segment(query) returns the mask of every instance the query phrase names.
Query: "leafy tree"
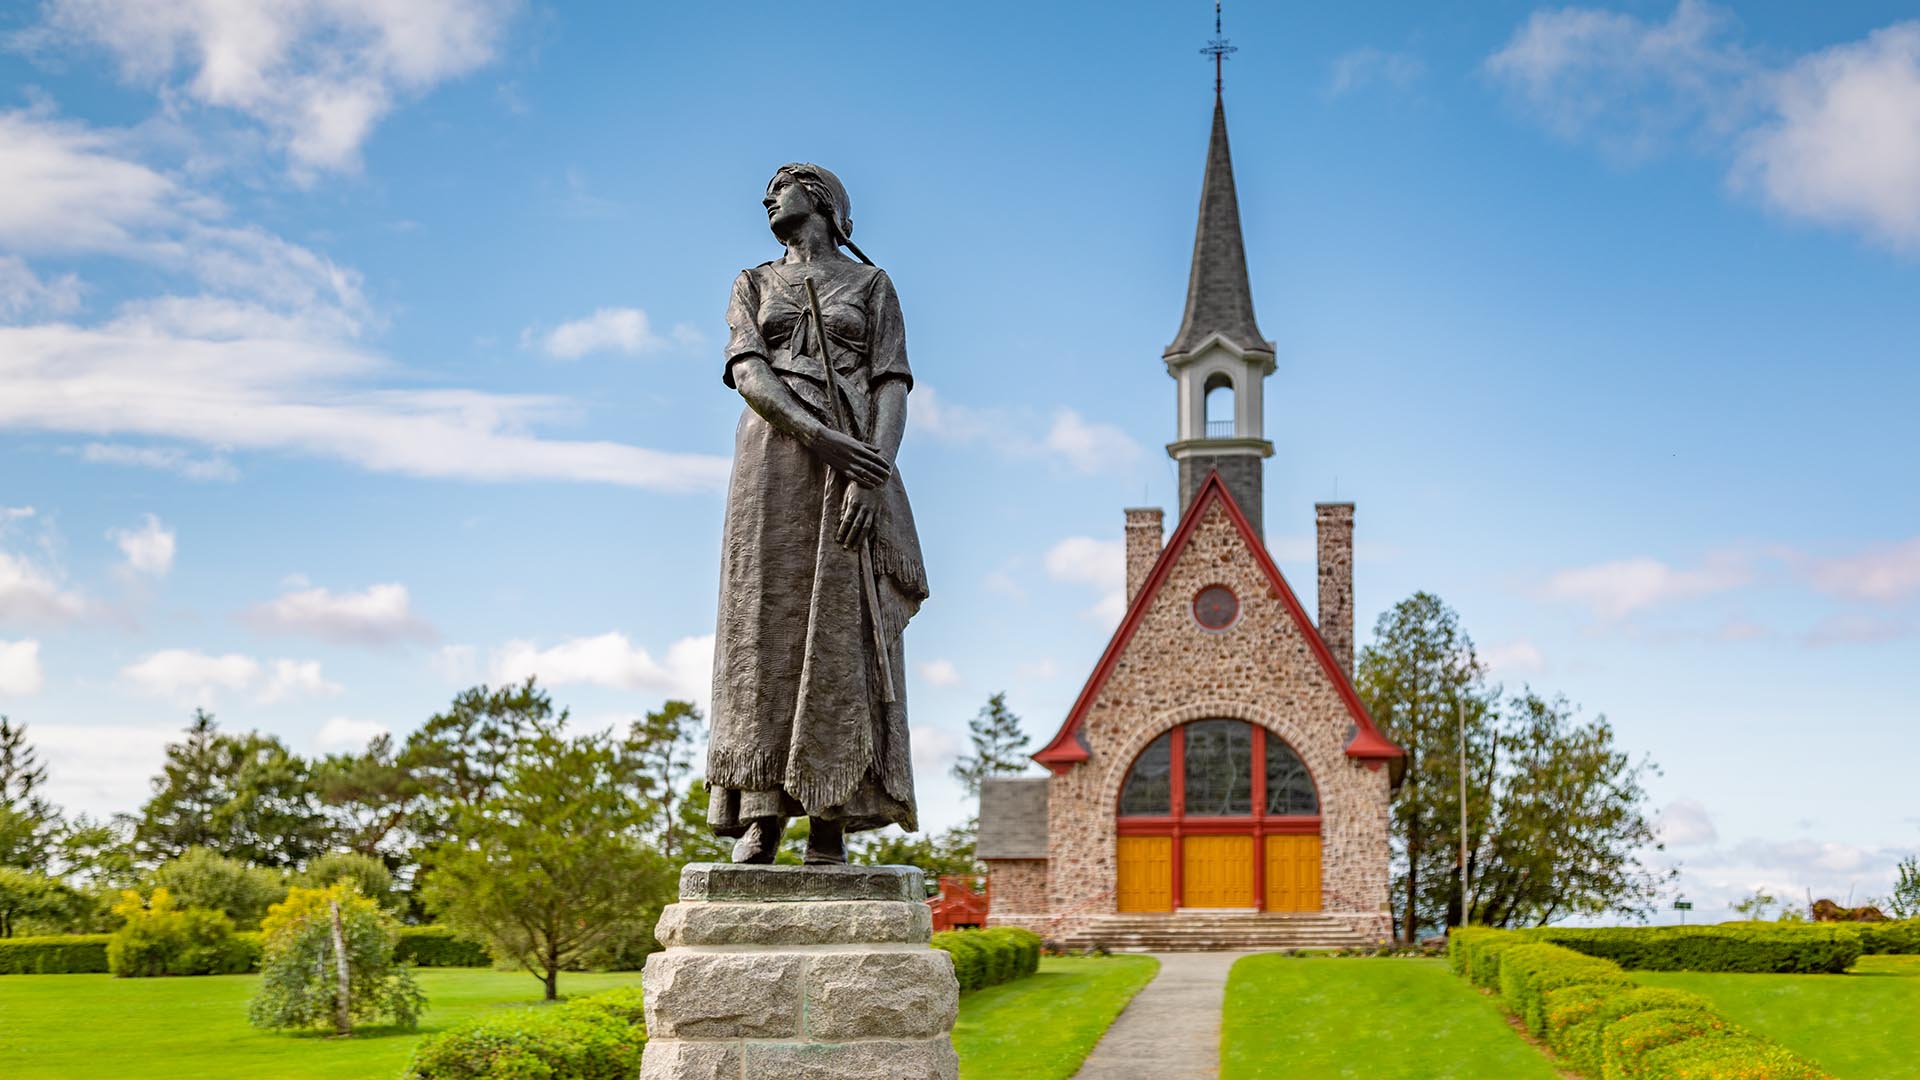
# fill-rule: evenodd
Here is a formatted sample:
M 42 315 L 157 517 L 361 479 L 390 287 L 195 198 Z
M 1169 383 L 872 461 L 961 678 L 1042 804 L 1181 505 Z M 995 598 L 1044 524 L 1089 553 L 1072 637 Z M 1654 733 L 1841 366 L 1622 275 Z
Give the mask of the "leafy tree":
M 974 856 L 976 832 L 961 825 L 950 829 L 936 837 L 925 833 L 910 835 L 887 830 L 867 834 L 854 847 L 851 853 L 855 862 L 868 865 L 911 865 L 922 870 L 930 885 L 943 875 L 973 876 L 984 872 Z
M 165 888 L 180 905 L 223 912 L 241 929 L 251 929 L 259 926 L 269 907 L 282 901 L 287 895 L 287 886 L 276 870 L 249 865 L 206 848 L 196 847 L 161 865 L 153 873 L 154 884 Z
M 59 880 L 46 875 L 13 867 L 0 866 L 0 938 L 8 938 L 22 932 L 23 924 L 43 920 L 59 923 L 64 922 L 81 897 Z
M 677 832 L 681 862 L 724 862 L 730 859 L 732 841 L 713 835 L 708 823 L 710 794 L 703 779 L 694 779 L 688 783 L 684 794 L 678 801 L 674 812 L 678 822 Z
M 1920 856 L 1909 855 L 1898 863 L 1895 890 L 1882 902 L 1888 913 L 1897 919 L 1907 919 L 1920 918 Z
M 951 772 L 954 778 L 960 781 L 970 795 L 978 797 L 982 780 L 992 777 L 1019 774 L 1026 770 L 1028 760 L 1026 751 L 1031 739 L 1022 731 L 1020 718 L 1006 706 L 1006 693 L 996 692 L 969 723 L 973 752 L 956 760 Z
M 65 825 L 55 842 L 56 857 L 63 876 L 81 885 L 104 888 L 121 888 L 135 884 L 139 876 L 131 839 L 134 829 L 134 818 L 124 814 L 102 821 L 82 814 Z
M 1392 896 L 1404 941 L 1415 941 L 1422 926 L 1459 922 L 1458 867 L 1460 725 L 1466 719 L 1468 747 L 1485 747 L 1489 740 L 1489 693 L 1483 685 L 1484 670 L 1456 614 L 1434 595 L 1420 591 L 1381 615 L 1375 626 L 1375 640 L 1360 653 L 1355 684 L 1372 717 L 1406 753 L 1404 779 L 1392 805 L 1391 831 L 1394 857 Z M 1486 818 L 1484 797 L 1476 806 L 1470 798 L 1469 823 Z M 1444 895 L 1450 888 L 1455 894 L 1435 911 L 1435 884 Z
M 418 812 L 422 789 L 412 756 L 396 751 L 391 735 L 383 733 L 373 738 L 362 754 L 332 754 L 314 766 L 313 786 L 327 813 L 338 842 L 352 851 L 389 860 L 389 869 L 408 858 L 409 820 Z
M 1763 889 L 1756 889 L 1752 894 L 1731 905 L 1732 910 L 1746 920 L 1764 921 L 1778 902 L 1777 898 Z
M 41 794 L 47 779 L 47 772 L 31 744 L 26 741 L 26 727 L 0 715 L 0 866 L 43 871 L 47 869 L 60 824 L 59 810 Z
M 392 959 L 398 936 L 397 923 L 371 900 L 360 895 L 349 881 L 321 889 L 297 887 L 269 912 L 262 929 L 261 985 L 249 1008 L 249 1021 L 256 1027 L 274 1029 L 331 1026 L 338 1035 L 350 1034 L 354 1022 L 388 1017 L 401 1028 L 414 1029 L 427 1001 L 407 968 Z
M 1661 885 L 1675 874 L 1658 875 L 1641 862 L 1641 853 L 1660 849 L 1640 778 L 1652 765 L 1636 762 L 1614 745 L 1612 730 L 1603 717 L 1580 723 L 1565 698 L 1545 698 L 1529 690 L 1510 697 L 1502 704 L 1495 750 L 1484 767 L 1491 775 L 1491 813 L 1471 842 L 1477 867 L 1472 880 L 1471 913 L 1473 922 L 1495 926 L 1539 924 L 1570 915 L 1595 915 L 1610 911 L 1640 916 L 1650 912 Z
M 1579 722 L 1570 703 L 1526 690 L 1511 697 L 1485 685 L 1484 671 L 1456 614 L 1432 594 L 1417 593 L 1380 617 L 1373 642 L 1361 655 L 1356 684 L 1372 716 L 1406 752 L 1404 780 L 1393 804 L 1391 826 L 1394 861 L 1392 899 L 1403 940 L 1415 940 L 1422 928 L 1471 922 L 1499 926 L 1535 924 L 1578 913 L 1647 913 L 1662 879 L 1641 862 L 1641 852 L 1658 849 L 1640 780 L 1652 766 L 1617 749 L 1605 717 Z M 1466 864 L 1461 866 L 1461 763 L 1466 760 Z M 1463 871 L 1472 893 L 1463 893 Z
M 419 795 L 411 827 L 423 846 L 436 844 L 448 835 L 447 827 L 461 811 L 469 810 L 498 795 L 524 739 L 555 724 L 551 701 L 530 676 L 524 683 L 493 689 L 483 685 L 458 693 L 447 712 L 436 714 L 408 738 L 400 759 L 411 773 Z
M 609 734 L 566 735 L 564 712 L 558 718 L 533 718 L 492 769 L 487 792 L 474 803 L 455 807 L 451 836 L 428 854 L 425 896 L 429 908 L 456 931 L 487 941 L 496 956 L 510 957 L 543 981 L 547 1000 L 556 998 L 559 972 L 672 888 L 672 869 L 640 840 L 643 830 L 657 812 L 631 795 L 636 779 Z
M 198 709 L 184 741 L 169 746 L 162 774 L 153 780 L 154 795 L 143 808 L 133 836 L 137 852 L 152 864 L 177 857 L 192 847 L 203 847 L 243 861 L 266 866 L 298 866 L 329 847 L 329 827 L 312 789 L 309 766 L 274 737 L 252 732 L 240 736 L 220 732 L 212 715 Z
M 661 854 L 670 863 L 675 861 L 678 829 L 675 795 L 691 766 L 692 751 L 702 719 L 700 712 L 690 701 L 670 700 L 657 710 L 633 722 L 624 749 L 633 760 L 634 773 L 645 783 L 641 795 L 658 805 L 657 824 L 654 829 Z
M 383 909 L 394 909 L 400 902 L 395 893 L 392 873 L 381 859 L 356 851 L 336 851 L 322 855 L 294 876 L 295 884 L 310 889 L 325 889 L 341 882 L 350 884 L 359 895 L 370 900 Z

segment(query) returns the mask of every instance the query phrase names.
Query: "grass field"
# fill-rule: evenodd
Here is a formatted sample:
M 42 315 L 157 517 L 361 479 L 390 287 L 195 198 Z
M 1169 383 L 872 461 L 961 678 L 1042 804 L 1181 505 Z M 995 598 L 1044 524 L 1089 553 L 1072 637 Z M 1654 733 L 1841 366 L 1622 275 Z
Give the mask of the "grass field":
M 1813 1059 L 1840 1080 L 1920 1080 L 1920 956 L 1871 956 L 1861 958 L 1851 972 L 1841 975 L 1714 974 L 1670 972 L 1635 972 L 1634 977 L 1643 984 L 1684 989 L 1708 996 L 1727 1018 Z
M 1117 956 L 1097 959 L 1047 958 L 1035 976 L 964 996 L 954 1034 L 963 1080 L 1063 1080 L 1070 1078 L 1123 1008 L 1157 971 L 1159 962 L 1146 956 Z
M 465 969 L 424 969 L 415 973 L 430 1002 L 419 1033 L 370 1028 L 347 1040 L 256 1031 L 246 1023 L 247 1003 L 258 984 L 258 976 L 220 976 L 166 979 L 117 979 L 104 975 L 0 976 L 0 1076 L 10 1080 L 148 1080 L 153 1077 L 191 1077 L 195 1080 L 396 1080 L 421 1037 L 490 1010 L 537 1005 L 541 985 L 528 974 Z M 1105 960 L 1046 959 L 1038 976 L 964 996 L 955 1038 L 967 1077 L 1048 1080 L 1069 1076 L 1135 991 L 1150 978 L 1156 964 L 1146 957 Z M 570 997 L 640 982 L 639 972 L 563 974 L 561 991 Z
M 1508 1025 L 1498 1004 L 1448 972 L 1444 960 L 1299 958 L 1263 954 L 1238 961 L 1230 973 L 1223 1022 L 1221 1080 L 1488 1080 L 1557 1080 L 1558 1072 Z

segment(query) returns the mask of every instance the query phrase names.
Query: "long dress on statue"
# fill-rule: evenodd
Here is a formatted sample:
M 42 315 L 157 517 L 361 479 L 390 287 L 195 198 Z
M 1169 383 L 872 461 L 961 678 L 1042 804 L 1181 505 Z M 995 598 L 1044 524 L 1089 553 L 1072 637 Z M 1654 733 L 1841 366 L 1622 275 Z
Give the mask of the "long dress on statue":
M 901 633 L 929 591 L 909 502 L 897 468 L 887 483 L 872 542 L 882 632 L 888 642 L 897 701 L 886 703 L 861 576 L 860 550 L 842 545 L 836 535 L 846 480 L 748 406 L 739 420 L 724 526 L 707 778 L 711 796 L 709 822 L 719 836 L 740 836 L 755 817 L 806 815 L 840 821 L 849 832 L 897 824 L 916 829 Z M 851 436 L 871 440 L 877 387 L 888 379 L 912 382 L 897 295 L 883 270 L 856 263 L 816 263 L 803 268 L 770 261 L 737 276 L 728 310 L 727 385 L 734 386 L 730 365 L 742 357 L 761 356 L 803 406 L 825 423 L 835 423 L 822 358 L 830 356 Z M 815 280 L 828 342 L 817 341 L 802 281 L 807 274 Z

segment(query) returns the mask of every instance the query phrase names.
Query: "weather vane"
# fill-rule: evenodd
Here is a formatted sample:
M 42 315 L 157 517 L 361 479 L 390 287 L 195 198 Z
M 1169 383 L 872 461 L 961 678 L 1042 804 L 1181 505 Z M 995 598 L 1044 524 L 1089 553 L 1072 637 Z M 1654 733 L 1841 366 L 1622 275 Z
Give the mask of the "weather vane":
M 1215 35 L 1203 49 L 1199 50 L 1203 55 L 1210 55 L 1214 58 L 1216 67 L 1216 96 L 1222 94 L 1222 65 L 1227 56 L 1237 51 L 1237 47 L 1231 45 L 1223 35 L 1221 25 L 1221 7 L 1220 0 L 1216 0 Z

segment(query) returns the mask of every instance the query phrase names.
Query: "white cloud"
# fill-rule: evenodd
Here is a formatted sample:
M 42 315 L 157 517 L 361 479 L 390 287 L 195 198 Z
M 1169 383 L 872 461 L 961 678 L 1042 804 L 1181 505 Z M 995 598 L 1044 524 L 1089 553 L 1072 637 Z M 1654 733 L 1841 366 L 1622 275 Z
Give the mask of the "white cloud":
M 99 814 L 135 810 L 150 795 L 149 779 L 161 770 L 166 746 L 181 737 L 178 728 L 116 724 L 91 725 L 48 722 L 32 726 L 32 741 L 48 766 L 49 778 L 46 790 L 49 799 L 65 808 Z
M 156 578 L 166 576 L 170 571 L 175 557 L 177 545 L 175 532 L 163 525 L 156 515 L 147 514 L 139 528 L 130 530 L 118 529 L 108 531 L 108 538 L 115 542 L 126 561 L 124 569 L 130 573 Z
M 155 88 L 168 100 L 236 110 L 260 123 L 291 159 L 296 175 L 357 168 L 360 149 L 380 119 L 404 96 L 420 94 L 489 63 L 517 3 L 513 0 L 409 0 L 405 3 L 369 3 L 362 0 L 285 0 L 271 4 L 228 0 L 48 0 L 43 28 L 26 39 L 42 48 L 74 41 L 100 46 L 118 60 L 122 76 L 131 84 Z
M 1058 665 L 1052 657 L 1042 656 L 1035 660 L 1024 662 L 1016 666 L 1015 671 L 1016 677 L 1023 680 L 1043 681 L 1055 678 L 1059 673 Z
M 1396 89 L 1405 89 L 1424 75 L 1426 68 L 1422 59 L 1410 53 L 1384 50 L 1373 47 L 1363 47 L 1348 51 L 1333 61 L 1327 90 L 1328 97 L 1337 97 L 1376 85 L 1383 85 Z
M 363 750 L 370 741 L 380 735 L 392 733 L 385 724 L 376 721 L 358 720 L 343 716 L 334 716 L 326 720 L 313 738 L 312 745 L 318 753 L 353 752 Z
M 1089 587 L 1100 592 L 1100 600 L 1085 613 L 1089 618 L 1108 623 L 1116 623 L 1125 614 L 1125 546 L 1123 540 L 1100 540 L 1082 535 L 1061 540 L 1046 552 L 1043 563 L 1049 578 L 1056 581 Z
M 958 446 L 980 445 L 1009 458 L 1044 458 L 1059 461 L 1083 473 L 1122 470 L 1136 464 L 1142 453 L 1139 443 L 1117 426 L 1088 421 L 1072 408 L 1059 408 L 1045 421 L 1030 409 L 985 409 L 949 403 L 931 387 L 922 384 L 909 397 L 909 417 L 911 430 L 943 443 Z
M 264 683 L 255 697 L 260 704 L 269 704 L 297 696 L 316 697 L 335 696 L 343 692 L 343 687 L 324 678 L 319 661 L 299 661 L 280 659 L 273 661 Z
M 655 660 L 647 650 L 633 644 L 624 634 L 616 631 L 590 637 L 573 638 L 544 649 L 531 641 L 512 640 L 494 653 L 490 664 L 495 683 L 517 683 L 532 675 L 549 686 L 584 684 L 627 690 L 642 690 L 694 701 L 704 706 L 710 695 L 714 635 L 682 638 L 670 645 L 663 660 Z
M 188 479 L 202 481 L 231 481 L 238 478 L 238 471 L 231 462 L 220 456 L 198 457 L 180 448 L 139 446 L 108 443 L 88 443 L 78 450 L 81 460 L 91 463 L 127 466 L 172 472 Z
M 1743 562 L 1729 556 L 1714 556 L 1701 569 L 1681 570 L 1647 556 L 1558 571 L 1546 583 L 1545 592 L 1548 597 L 1582 603 L 1603 619 L 1618 620 L 1639 611 L 1671 601 L 1699 597 L 1736 588 L 1747 583 L 1752 577 Z
M 929 684 L 936 687 L 950 687 L 959 685 L 963 681 L 953 661 L 944 658 L 918 662 L 914 665 L 918 675 Z
M 37 640 L 0 641 L 0 697 L 28 697 L 39 693 L 44 684 L 44 675 L 39 654 L 40 644 Z
M 121 676 L 136 693 L 181 703 L 206 706 L 225 694 L 251 694 L 258 703 L 269 704 L 297 696 L 331 696 L 342 692 L 342 687 L 323 678 L 319 662 L 278 659 L 265 666 L 255 658 L 237 652 L 215 655 L 175 648 L 157 651 L 122 669 Z
M 1842 44 L 1780 64 L 1766 62 L 1736 41 L 1737 22 L 1729 12 L 1701 0 L 1682 0 L 1664 23 L 1595 8 L 1568 8 L 1535 12 L 1484 67 L 1551 131 L 1565 139 L 1592 143 L 1623 161 L 1647 156 L 1682 141 L 1731 160 L 1730 184 L 1791 215 L 1850 228 L 1898 249 L 1920 250 L 1920 20 L 1877 29 L 1863 40 Z
M 0 319 L 8 319 L 32 313 L 65 315 L 79 308 L 83 289 L 77 275 L 69 273 L 45 282 L 18 256 L 0 256 Z
M 1718 834 L 1710 815 L 1703 804 L 1691 799 L 1680 799 L 1669 803 L 1661 813 L 1657 825 L 1657 830 L 1661 840 L 1669 849 L 1677 848 L 1710 846 L 1717 842 Z
M 1140 457 L 1141 450 L 1137 442 L 1119 428 L 1111 425 L 1088 422 L 1074 410 L 1064 408 L 1056 411 L 1045 440 L 1046 449 L 1064 458 L 1075 468 L 1085 474 L 1129 466 Z
M 309 636 L 346 644 L 381 645 L 403 641 L 432 639 L 434 629 L 411 612 L 409 590 L 401 583 L 376 584 L 359 593 L 335 593 L 320 587 L 303 588 L 296 586 L 295 590 L 247 612 L 246 621 L 265 632 Z
M 435 654 L 431 662 L 432 669 L 444 681 L 464 687 L 471 685 L 477 680 L 478 672 L 477 651 L 473 645 L 456 644 L 441 647 Z
M 1775 115 L 1747 137 L 1739 159 L 1737 180 L 1756 187 L 1771 204 L 1790 213 L 1826 223 L 1861 229 L 1901 249 L 1920 250 L 1920 22 L 1908 22 L 1875 31 L 1863 41 L 1833 47 L 1800 60 L 1772 81 Z
M 1871 546 L 1854 555 L 1823 559 L 1808 559 L 1788 553 L 1788 557 L 1801 564 L 1804 573 L 1814 586 L 1825 592 L 1844 598 L 1889 603 L 1900 601 L 1920 591 L 1920 536 L 1901 542 Z
M 1521 639 L 1495 645 L 1479 652 L 1479 659 L 1493 674 L 1531 674 L 1543 671 L 1546 665 L 1544 656 L 1536 644 L 1528 640 Z
M 923 778 L 944 778 L 960 754 L 961 746 L 959 739 L 953 734 L 943 729 L 925 725 L 916 725 L 911 728 L 910 737 L 915 774 Z
M 1916 633 L 1916 626 L 1908 620 L 1886 618 L 1860 613 L 1837 613 L 1823 618 L 1802 637 L 1808 645 L 1818 647 L 1844 645 L 1876 644 L 1906 638 Z
M 57 571 L 23 554 L 0 550 L 0 619 L 40 623 L 58 623 L 78 618 L 86 612 L 88 605 L 82 594 L 62 588 Z M 0 516 L 0 527 L 12 521 L 27 520 L 34 515 L 33 508 L 9 508 L 6 516 Z
M 669 340 L 654 333 L 645 312 L 636 308 L 616 307 L 599 309 L 588 316 L 562 324 L 543 334 L 528 329 L 522 333 L 522 347 L 536 347 L 550 356 L 561 359 L 573 359 L 595 352 L 616 352 L 633 355 L 665 347 Z M 677 326 L 673 332 L 675 339 L 685 344 L 699 337 L 691 326 Z

